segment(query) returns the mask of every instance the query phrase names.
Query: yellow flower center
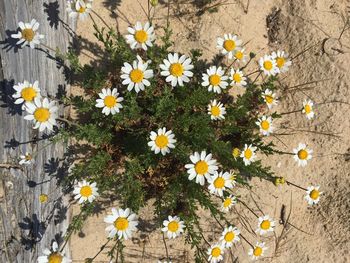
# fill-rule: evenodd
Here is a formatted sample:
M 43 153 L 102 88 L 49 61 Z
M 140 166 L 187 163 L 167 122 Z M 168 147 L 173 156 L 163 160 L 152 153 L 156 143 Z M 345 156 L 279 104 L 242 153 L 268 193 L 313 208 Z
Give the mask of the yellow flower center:
M 32 100 L 36 97 L 37 93 L 33 87 L 27 87 L 23 89 L 22 89 L 21 93 L 21 97 L 26 101 L 34 101 Z
M 212 249 L 211 253 L 212 257 L 216 258 L 220 256 L 221 254 L 221 249 L 218 247 L 216 247 Z
M 224 47 L 227 51 L 231 51 L 235 49 L 236 45 L 235 41 L 231 40 L 225 40 L 223 45 Z
M 223 203 L 224 208 L 226 208 L 230 206 L 232 202 L 231 198 L 226 198 Z
M 253 153 L 249 148 L 247 149 L 246 149 L 244 153 L 244 157 L 249 160 L 252 156 L 253 154 Z
M 117 102 L 116 98 L 114 96 L 110 95 L 106 96 L 104 99 L 104 103 L 106 107 L 111 108 L 115 106 L 116 106 Z
M 63 256 L 57 252 L 53 252 L 55 253 L 51 253 L 48 258 L 48 263 L 61 263 L 63 259 Z
M 49 197 L 45 194 L 41 194 L 39 197 L 39 199 L 40 203 L 44 203 L 47 202 L 48 198 Z
M 310 198 L 314 200 L 318 199 L 318 198 L 320 194 L 321 193 L 317 190 L 315 189 L 311 191 L 310 194 Z
M 269 71 L 270 70 L 273 68 L 273 65 L 271 61 L 266 61 L 263 63 L 263 67 L 267 70 Z
M 261 128 L 264 130 L 268 130 L 270 126 L 270 124 L 267 120 L 263 120 L 262 122 L 261 120 Z
M 86 7 L 81 6 L 78 11 L 80 13 L 84 13 L 86 11 Z
M 253 255 L 257 257 L 260 256 L 261 256 L 261 255 L 263 251 L 261 247 L 255 247 L 253 251 Z
M 50 118 L 50 114 L 49 109 L 45 108 L 37 108 L 34 113 L 34 118 L 39 122 L 45 122 Z
M 268 230 L 270 228 L 271 224 L 269 220 L 263 220 L 260 225 L 261 229 L 266 230 Z
M 117 230 L 121 231 L 125 231 L 128 227 L 129 223 L 127 219 L 124 217 L 119 217 L 114 221 L 114 225 Z
M 213 76 L 212 74 L 209 78 L 209 81 L 211 85 L 215 86 L 219 85 L 221 81 L 221 77 L 219 75 L 215 74 Z
M 285 58 L 281 57 L 277 57 L 276 61 L 277 65 L 278 68 L 282 68 L 284 66 L 285 62 Z
M 162 149 L 163 148 L 167 146 L 168 144 L 168 137 L 164 135 L 158 135 L 155 140 L 155 144 L 160 148 Z
M 306 150 L 302 149 L 298 151 L 298 158 L 302 160 L 303 160 L 307 159 L 308 155 L 308 152 Z
M 232 232 L 227 232 L 224 237 L 225 241 L 228 242 L 232 242 L 235 237 L 235 234 Z
M 308 104 L 307 103 L 304 107 L 304 110 L 306 114 L 307 114 L 311 113 L 312 109 L 312 107 Z
M 216 106 L 212 106 L 211 109 L 211 114 L 216 117 L 218 117 L 220 114 L 220 108 L 219 107 L 215 105 Z
M 240 153 L 240 149 L 238 148 L 234 148 L 232 151 L 233 158 L 234 156 L 235 158 L 239 157 Z
M 240 83 L 242 79 L 241 75 L 239 73 L 235 73 L 234 75 L 233 73 L 233 79 L 236 83 Z
M 140 43 L 143 43 L 147 41 L 148 37 L 147 33 L 145 33 L 147 32 L 143 30 L 140 30 L 136 31 L 134 36 L 136 41 Z
M 179 223 L 176 221 L 171 221 L 168 225 L 168 230 L 171 232 L 176 232 L 179 228 Z
M 23 38 L 27 41 L 29 42 L 33 40 L 35 35 L 35 32 L 31 29 L 24 29 L 20 32 L 22 33 L 22 38 Z
M 130 77 L 131 81 L 135 83 L 139 83 L 143 80 L 144 76 L 144 75 L 143 71 L 138 69 L 135 69 L 130 72 Z
M 92 195 L 92 188 L 89 186 L 83 186 L 82 188 L 81 186 L 80 192 L 81 196 L 86 197 L 88 197 Z
M 215 188 L 220 188 L 220 189 L 224 187 L 225 183 L 225 181 L 222 177 L 218 177 L 218 178 L 214 180 L 214 184 Z
M 239 60 L 242 60 L 243 58 L 243 52 L 239 51 L 237 51 L 235 55 L 235 58 Z
M 269 95 L 265 95 L 265 99 L 268 104 L 272 104 L 274 100 L 273 96 Z
M 182 65 L 183 64 L 177 63 L 172 63 L 170 67 L 170 71 L 171 75 L 176 76 L 174 77 L 179 77 L 183 75 L 184 69 Z
M 26 154 L 28 155 L 25 155 L 25 160 L 29 161 L 32 160 L 32 156 L 30 154 Z
M 209 166 L 208 165 L 205 161 L 198 161 L 195 165 L 195 170 L 197 174 L 203 175 L 207 173 L 208 171 Z

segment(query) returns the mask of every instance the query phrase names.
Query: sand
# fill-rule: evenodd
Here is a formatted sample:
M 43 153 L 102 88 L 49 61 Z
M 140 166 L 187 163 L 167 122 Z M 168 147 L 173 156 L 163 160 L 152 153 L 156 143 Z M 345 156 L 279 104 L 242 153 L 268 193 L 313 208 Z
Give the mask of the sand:
M 349 29 L 342 32 L 346 21 L 349 17 L 350 1 L 304 0 L 244 0 L 240 1 L 226 1 L 227 5 L 220 7 L 216 13 L 205 13 L 199 17 L 194 15 L 196 11 L 189 1 L 171 9 L 171 14 L 183 14 L 171 17 L 171 24 L 174 31 L 175 51 L 187 52 L 194 47 L 203 49 L 203 59 L 211 60 L 218 52 L 215 47 L 217 37 L 229 32 L 236 33 L 246 42 L 246 49 L 257 53 L 258 57 L 277 49 L 285 50 L 293 56 L 307 47 L 318 44 L 294 61 L 293 67 L 282 81 L 287 90 L 279 93 L 281 101 L 278 112 L 288 112 L 302 107 L 303 100 L 310 97 L 316 104 L 316 118 L 310 122 L 300 113 L 288 114 L 278 121 L 276 134 L 287 133 L 291 135 L 277 135 L 266 140 L 272 140 L 281 151 L 291 151 L 301 142 L 306 143 L 314 152 L 314 157 L 306 168 L 299 168 L 291 156 L 286 155 L 269 157 L 259 156 L 276 174 L 302 186 L 319 185 L 324 193 L 318 206 L 310 207 L 305 203 L 303 191 L 287 185 L 275 187 L 264 181 L 254 179 L 252 193 L 243 188 L 237 190 L 254 210 L 260 214 L 259 208 L 277 220 L 276 236 L 261 238 L 241 225 L 245 222 L 251 222 L 251 227 L 254 231 L 257 225 L 255 217 L 241 205 L 237 205 L 235 210 L 230 215 L 232 222 L 236 223 L 251 242 L 264 241 L 269 248 L 262 262 L 328 262 L 349 262 L 349 237 L 350 193 L 349 189 L 350 153 L 349 85 L 350 81 Z M 125 251 L 126 262 L 155 262 L 166 258 L 161 235 L 154 224 L 151 204 L 138 215 L 143 219 L 142 226 L 145 231 L 138 233 L 133 240 L 127 241 Z M 86 221 L 81 234 L 72 236 L 70 244 L 71 256 L 74 262 L 84 262 L 84 258 L 92 257 L 106 241 L 104 217 L 111 207 L 118 205 L 110 203 L 100 212 Z M 147 6 L 147 1 L 128 1 L 94 0 L 94 10 L 124 33 L 128 24 L 126 17 L 132 24 L 139 20 L 145 23 L 146 17 L 139 5 Z M 181 238 L 167 242 L 172 262 L 193 262 L 191 248 Z M 230 253 L 226 253 L 224 262 L 250 262 L 247 253 L 249 245 L 242 241 L 232 249 L 233 259 Z M 204 210 L 201 214 L 206 236 L 211 243 L 220 236 L 220 229 Z M 78 34 L 88 41 L 94 42 L 91 20 L 78 23 Z M 165 25 L 166 5 L 161 5 L 157 8 L 156 25 Z M 280 239 L 283 226 L 279 224 L 282 206 L 285 206 L 285 219 L 291 213 L 288 226 Z M 101 253 L 93 262 L 109 262 L 105 253 Z M 297 88 L 287 88 L 300 84 L 316 80 L 321 81 Z M 91 44 L 82 44 L 86 47 L 85 52 L 90 52 Z M 80 208 L 75 206 L 71 214 L 77 214 Z M 89 58 L 82 56 L 82 60 L 88 64 Z M 265 20 L 269 17 L 268 26 Z M 275 240 L 279 240 L 277 248 Z

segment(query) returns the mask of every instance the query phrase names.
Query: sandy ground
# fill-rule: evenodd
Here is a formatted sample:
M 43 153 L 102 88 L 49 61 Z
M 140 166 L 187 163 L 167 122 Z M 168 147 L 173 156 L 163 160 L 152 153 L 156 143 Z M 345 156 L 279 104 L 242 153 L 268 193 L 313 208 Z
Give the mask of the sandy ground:
M 314 44 L 320 43 L 295 60 L 292 69 L 281 82 L 287 90 L 279 94 L 281 101 L 278 112 L 287 112 L 301 108 L 304 98 L 311 98 L 316 104 L 316 118 L 310 122 L 300 113 L 286 114 L 277 124 L 277 133 L 288 133 L 292 135 L 278 135 L 265 140 L 273 140 L 280 150 L 290 152 L 302 141 L 314 150 L 314 157 L 306 168 L 299 168 L 291 156 L 275 156 L 268 159 L 258 156 L 268 165 L 272 167 L 276 174 L 302 186 L 319 185 L 324 193 L 318 206 L 309 208 L 303 198 L 304 192 L 288 185 L 276 187 L 258 180 L 253 180 L 253 191 L 249 192 L 244 189 L 237 190 L 257 213 L 261 215 L 259 208 L 277 220 L 276 236 L 272 235 L 262 239 L 249 230 L 249 226 L 243 227 L 244 222 L 251 222 L 254 231 L 257 224 L 255 217 L 239 204 L 230 215 L 233 222 L 239 226 L 251 242 L 265 241 L 269 249 L 263 262 L 340 262 L 349 262 L 349 237 L 350 193 L 349 189 L 350 153 L 349 87 L 350 81 L 349 29 L 342 32 L 345 21 L 349 18 L 350 2 L 343 0 L 279 0 L 243 0 L 234 2 L 219 8 L 217 13 L 206 13 L 199 17 L 194 15 L 192 4 L 182 4 L 179 9 L 171 8 L 171 14 L 187 11 L 191 13 L 171 18 L 176 51 L 187 52 L 192 48 L 200 48 L 204 50 L 203 58 L 210 60 L 219 52 L 215 49 L 217 37 L 230 32 L 238 34 L 246 43 L 246 49 L 257 53 L 258 57 L 273 50 L 282 49 L 293 55 Z M 139 215 L 143 220 L 143 227 L 146 231 L 138 234 L 133 240 L 126 242 L 126 262 L 155 262 L 159 259 L 165 260 L 165 253 L 160 232 L 155 230 L 150 207 L 143 209 Z M 84 258 L 93 256 L 106 241 L 104 217 L 110 207 L 117 204 L 110 204 L 105 212 L 88 219 L 81 233 L 71 239 L 70 246 L 73 262 L 83 262 Z M 146 17 L 141 8 L 139 2 L 146 8 L 147 1 L 130 1 L 94 0 L 94 9 L 112 25 L 117 26 L 121 32 L 125 32 L 128 22 L 146 21 Z M 172 262 L 193 262 L 191 250 L 181 238 L 167 242 Z M 246 242 L 240 242 L 232 251 L 234 258 L 227 252 L 224 262 L 249 262 L 247 254 L 249 246 Z M 215 241 L 220 235 L 220 229 L 209 217 L 207 213 L 202 212 L 202 220 L 204 229 L 209 241 Z M 91 22 L 78 23 L 78 33 L 85 39 L 94 42 Z M 278 222 L 281 216 L 282 205 L 286 207 L 286 217 L 291 209 L 290 225 L 286 228 L 284 238 L 278 238 L 283 228 Z M 164 25 L 166 9 L 163 4 L 156 10 L 156 25 Z M 325 80 L 297 88 L 287 88 L 300 84 L 316 80 Z M 94 262 L 108 262 L 106 254 L 101 253 Z M 77 214 L 80 208 L 74 207 L 73 214 Z M 271 22 L 267 26 L 266 19 L 269 15 Z M 326 135 L 330 133 L 335 134 L 341 137 Z M 86 53 L 91 45 L 86 45 Z M 276 240 L 280 240 L 279 244 L 276 248 Z M 87 62 L 87 57 L 81 57 Z

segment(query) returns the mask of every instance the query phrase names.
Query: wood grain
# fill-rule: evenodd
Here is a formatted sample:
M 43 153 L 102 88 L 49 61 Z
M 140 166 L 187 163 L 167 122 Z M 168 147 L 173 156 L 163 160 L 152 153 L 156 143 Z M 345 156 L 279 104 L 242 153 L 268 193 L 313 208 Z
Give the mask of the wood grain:
M 10 34 L 17 32 L 19 21 L 29 22 L 34 18 L 40 23 L 39 32 L 45 35 L 43 43 L 54 48 L 58 47 L 62 52 L 66 51 L 70 37 L 63 21 L 68 21 L 64 5 L 65 1 L 11 0 L 0 0 L 0 32 L 1 36 L 0 53 L 1 58 L 0 71 L 0 163 L 17 165 L 19 155 L 27 152 L 37 152 L 34 165 L 22 169 L 5 167 L 0 168 L 0 262 L 36 262 L 45 247 L 49 248 L 54 240 L 59 241 L 67 226 L 65 202 L 61 191 L 57 185 L 57 180 L 65 174 L 66 169 L 62 165 L 65 145 L 59 143 L 45 147 L 49 141 L 41 138 L 44 134 L 32 129 L 32 124 L 22 118 L 26 114 L 20 108 L 12 103 L 13 84 L 26 80 L 33 82 L 37 79 L 43 95 L 55 99 L 67 86 L 61 65 L 43 48 L 32 49 L 16 47 L 10 38 Z M 49 202 L 40 205 L 39 194 L 49 194 Z

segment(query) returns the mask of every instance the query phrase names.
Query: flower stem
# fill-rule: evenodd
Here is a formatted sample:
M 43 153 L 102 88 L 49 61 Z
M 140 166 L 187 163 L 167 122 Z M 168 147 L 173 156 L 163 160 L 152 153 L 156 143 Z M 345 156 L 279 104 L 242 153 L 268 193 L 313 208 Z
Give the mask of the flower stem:
M 65 247 L 67 244 L 70 238 L 74 231 L 74 229 L 70 229 L 68 234 L 65 238 L 65 241 L 62 247 L 59 251 L 62 252 Z M 78 220 L 81 216 L 83 212 L 83 210 L 81 210 L 77 217 Z
M 253 85 L 261 75 L 262 71 L 261 73 L 261 70 L 255 79 L 252 83 Z
M 279 113 L 279 115 L 286 115 L 294 113 L 300 112 L 303 110 L 301 109 L 297 110 L 294 110 L 289 112 Z
M 92 13 L 98 17 L 105 25 L 109 30 L 113 30 L 112 29 L 107 23 L 98 13 L 93 10 L 92 9 Z M 93 22 L 96 24 L 94 20 Z M 90 16 L 91 18 L 91 15 Z
M 170 260 L 167 246 L 165 238 L 164 232 L 162 232 L 162 237 L 166 253 L 166 256 L 169 263 L 170 261 Z
M 100 249 L 97 253 L 92 259 L 91 257 L 91 262 L 104 250 L 106 246 L 111 240 L 112 239 L 108 239 L 106 243 L 105 241 L 105 245 L 104 243 L 100 248 Z
M 307 189 L 306 189 L 291 182 L 286 180 L 287 185 L 291 185 L 305 191 L 307 191 Z
M 49 50 L 50 50 L 56 54 L 58 53 L 57 50 L 54 49 L 50 47 L 43 43 L 40 43 L 40 45 Z
M 260 72 L 260 70 L 255 70 L 257 71 L 254 71 L 245 75 L 247 77 L 253 74 Z
M 293 155 L 294 155 L 294 153 L 281 151 L 279 150 L 273 150 L 273 152 L 280 154 Z
M 323 42 L 323 40 L 320 41 L 316 43 L 317 44 L 312 45 L 309 47 L 303 50 L 297 54 L 295 56 L 291 57 L 291 61 L 295 60 L 297 58 L 303 54 L 307 52 L 307 51 Z
M 246 203 L 241 200 L 237 198 L 238 203 L 239 202 L 244 206 L 254 215 L 258 218 L 260 217 L 246 204 Z
M 240 235 L 244 241 L 248 243 L 253 249 L 254 247 L 241 233 Z

